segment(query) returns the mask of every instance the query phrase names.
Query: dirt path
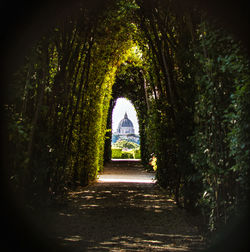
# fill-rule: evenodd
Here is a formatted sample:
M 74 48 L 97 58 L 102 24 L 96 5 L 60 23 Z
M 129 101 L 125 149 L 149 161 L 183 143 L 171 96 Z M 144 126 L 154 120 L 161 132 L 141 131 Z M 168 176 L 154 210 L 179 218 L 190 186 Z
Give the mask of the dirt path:
M 203 246 L 203 240 L 196 226 L 192 224 L 193 220 L 185 211 L 176 207 L 174 201 L 165 196 L 161 189 L 153 182 L 154 174 L 145 171 L 139 162 L 118 162 L 116 161 L 105 167 L 105 171 L 100 177 L 99 182 L 85 188 L 78 188 L 78 190 L 70 192 L 64 205 L 60 206 L 57 210 L 50 214 L 51 222 L 50 233 L 61 244 L 72 251 L 193 251 Z

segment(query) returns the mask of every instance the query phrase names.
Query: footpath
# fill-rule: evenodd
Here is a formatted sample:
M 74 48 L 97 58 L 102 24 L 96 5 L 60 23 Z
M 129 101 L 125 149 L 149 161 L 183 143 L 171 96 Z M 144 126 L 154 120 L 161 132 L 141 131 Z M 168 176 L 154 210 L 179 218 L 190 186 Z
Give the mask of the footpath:
M 144 170 L 144 169 L 139 161 L 111 161 L 104 169 L 97 182 L 87 187 L 79 187 L 77 190 L 69 192 L 65 201 L 61 206 L 57 208 L 47 216 L 47 222 L 51 224 L 49 228 L 49 235 L 61 245 L 71 251 L 183 251 L 199 251 L 204 245 L 203 238 L 196 224 L 198 221 L 184 210 L 177 207 L 173 199 L 169 198 L 159 187 L 154 180 L 154 173 L 150 173 Z

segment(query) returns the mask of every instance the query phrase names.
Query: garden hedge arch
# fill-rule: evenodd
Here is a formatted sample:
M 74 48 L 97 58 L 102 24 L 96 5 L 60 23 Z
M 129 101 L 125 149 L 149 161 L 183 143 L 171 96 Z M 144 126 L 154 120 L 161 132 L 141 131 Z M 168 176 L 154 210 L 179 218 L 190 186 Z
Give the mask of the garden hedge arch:
M 14 192 L 26 192 L 31 200 L 63 193 L 65 187 L 89 184 L 103 168 L 103 163 L 110 158 L 109 141 L 105 145 L 106 134 L 110 127 L 110 113 L 117 97 L 124 96 L 132 101 L 137 111 L 139 121 L 143 164 L 147 164 L 152 154 L 157 157 L 157 178 L 160 185 L 169 190 L 179 205 L 191 210 L 202 211 L 208 230 L 213 231 L 229 221 L 239 208 L 246 209 L 248 201 L 249 190 L 250 138 L 249 129 L 250 121 L 250 78 L 248 53 L 241 42 L 217 20 L 212 21 L 207 12 L 200 11 L 196 1 L 192 1 L 192 7 L 179 1 L 141 0 L 121 1 L 92 1 L 75 1 L 68 10 L 68 4 L 49 3 L 48 22 L 43 20 L 44 6 L 39 6 L 40 13 L 34 21 L 34 25 L 27 26 L 26 19 L 18 27 L 19 33 L 6 32 L 5 45 L 10 41 L 11 52 L 6 50 L 6 64 L 3 68 L 7 76 L 4 81 L 8 84 L 3 100 L 5 121 L 4 136 L 6 153 L 5 164 L 5 181 L 13 188 Z M 140 57 L 135 52 L 135 48 L 139 48 Z M 33 14 L 27 9 L 30 18 Z

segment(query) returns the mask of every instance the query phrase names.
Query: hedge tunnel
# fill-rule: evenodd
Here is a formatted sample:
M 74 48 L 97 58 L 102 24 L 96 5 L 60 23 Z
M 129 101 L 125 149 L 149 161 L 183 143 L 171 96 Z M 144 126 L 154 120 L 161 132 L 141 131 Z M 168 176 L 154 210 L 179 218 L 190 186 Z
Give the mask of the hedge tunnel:
M 111 116 L 115 101 L 119 97 L 126 97 L 131 100 L 135 107 L 138 115 L 141 144 L 142 162 L 146 166 L 153 154 L 157 159 L 157 182 L 173 195 L 179 205 L 193 211 L 202 211 L 208 230 L 213 231 L 228 221 L 240 209 L 245 209 L 248 203 L 249 189 L 250 145 L 250 81 L 249 52 L 245 46 L 248 40 L 239 41 L 240 34 L 247 27 L 236 22 L 231 28 L 226 21 L 231 12 L 226 12 L 219 18 L 210 17 L 215 5 L 207 9 L 195 1 L 187 2 L 167 0 L 126 0 L 87 1 L 82 0 L 68 3 L 51 1 L 47 6 L 42 4 L 37 7 L 25 5 L 20 13 L 13 11 L 18 20 L 22 20 L 13 31 L 14 23 L 10 20 L 10 28 L 4 41 L 6 46 L 4 69 L 6 86 L 2 98 L 4 110 L 4 151 L 5 181 L 14 193 L 23 192 L 32 202 L 63 193 L 65 187 L 73 187 L 77 185 L 88 185 L 103 168 L 103 163 L 110 161 L 111 131 Z

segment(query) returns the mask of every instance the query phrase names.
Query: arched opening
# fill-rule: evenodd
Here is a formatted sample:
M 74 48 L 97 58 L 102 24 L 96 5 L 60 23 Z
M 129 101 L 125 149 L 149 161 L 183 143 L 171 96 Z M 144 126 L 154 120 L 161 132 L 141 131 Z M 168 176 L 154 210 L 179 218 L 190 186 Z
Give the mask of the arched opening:
M 113 109 L 112 116 L 112 139 L 111 146 L 112 152 L 111 159 L 141 159 L 140 150 L 140 145 L 139 128 L 137 116 L 135 108 L 131 102 L 125 98 L 119 98 L 115 101 L 115 105 Z

